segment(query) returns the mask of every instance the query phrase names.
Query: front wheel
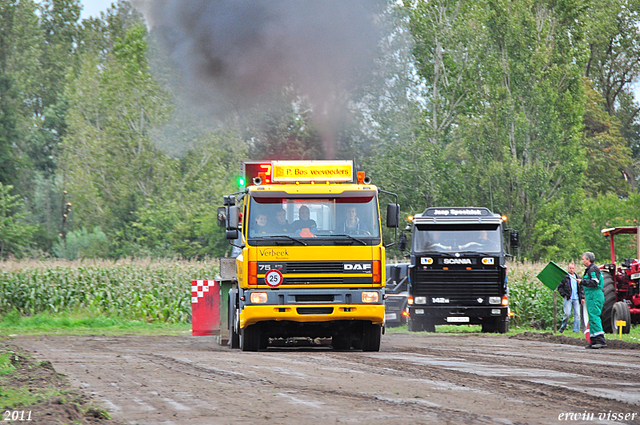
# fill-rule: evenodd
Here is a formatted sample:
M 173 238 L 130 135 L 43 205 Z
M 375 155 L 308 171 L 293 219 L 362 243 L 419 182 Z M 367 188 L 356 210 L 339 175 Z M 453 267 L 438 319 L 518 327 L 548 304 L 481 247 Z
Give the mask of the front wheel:
M 502 318 L 496 318 L 494 319 L 487 319 L 488 321 L 482 324 L 482 333 L 499 333 L 504 334 L 509 331 L 509 321 Z
M 261 342 L 261 338 L 259 324 L 254 324 L 240 330 L 240 347 L 242 351 L 256 351 L 260 348 Z
M 631 326 L 631 317 L 628 305 L 623 301 L 619 301 L 621 302 L 616 302 L 613 306 L 611 318 L 611 326 L 614 333 L 619 333 L 619 328 L 616 322 L 621 320 L 626 322 L 626 325 L 622 327 L 622 333 L 629 334 Z
M 414 332 L 424 331 L 432 333 L 436 331 L 435 327 L 435 323 L 431 320 L 425 318 L 419 321 L 409 317 L 408 322 L 408 330 Z
M 228 320 L 229 332 L 229 345 L 231 349 L 236 349 L 240 348 L 240 337 L 237 331 L 239 327 L 237 322 L 238 320 L 238 311 L 235 304 L 235 295 L 231 293 L 229 295 L 229 304 L 228 308 L 229 314 Z
M 332 346 L 334 350 L 349 350 L 351 347 L 351 332 L 345 332 L 332 336 Z
M 362 351 L 379 351 L 381 342 L 381 326 L 370 323 L 365 323 L 364 325 L 362 347 Z

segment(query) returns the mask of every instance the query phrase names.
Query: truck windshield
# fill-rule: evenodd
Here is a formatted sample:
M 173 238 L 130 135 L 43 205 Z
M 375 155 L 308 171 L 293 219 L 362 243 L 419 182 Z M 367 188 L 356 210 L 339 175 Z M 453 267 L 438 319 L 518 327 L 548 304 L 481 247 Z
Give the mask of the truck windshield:
M 354 197 L 291 198 L 269 197 L 251 197 L 248 214 L 248 237 L 253 240 L 264 239 L 282 239 L 287 240 L 304 238 L 305 243 L 311 242 L 312 238 L 337 240 L 346 240 L 369 245 L 373 239 L 380 239 L 380 228 L 376 196 L 352 196 Z
M 420 226 L 415 229 L 413 237 L 413 248 L 414 252 L 437 252 L 448 253 L 452 252 L 485 253 L 497 253 L 502 251 L 502 235 L 499 226 L 485 227 L 465 226 L 464 228 L 456 227 L 455 230 L 444 226 Z

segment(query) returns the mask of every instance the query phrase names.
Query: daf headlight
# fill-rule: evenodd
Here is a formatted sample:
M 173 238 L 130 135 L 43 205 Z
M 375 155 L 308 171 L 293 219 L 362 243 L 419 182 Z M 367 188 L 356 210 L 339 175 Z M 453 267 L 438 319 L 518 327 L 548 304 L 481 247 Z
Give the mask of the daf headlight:
M 501 297 L 489 297 L 489 304 L 500 304 L 501 302 Z
M 415 304 L 426 304 L 427 302 L 427 298 L 423 296 L 419 296 L 421 297 L 415 297 Z
M 365 303 L 377 303 L 379 300 L 379 293 L 374 291 L 366 291 L 362 292 L 362 302 Z
M 255 292 L 251 293 L 250 298 L 251 303 L 259 304 L 262 303 L 266 303 L 268 299 L 268 296 L 266 292 Z

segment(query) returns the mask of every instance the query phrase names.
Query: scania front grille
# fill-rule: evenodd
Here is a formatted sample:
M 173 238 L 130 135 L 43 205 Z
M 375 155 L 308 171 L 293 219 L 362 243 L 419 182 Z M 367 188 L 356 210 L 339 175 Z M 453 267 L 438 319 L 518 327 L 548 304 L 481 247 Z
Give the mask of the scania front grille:
M 416 279 L 412 283 L 414 296 L 422 296 L 442 298 L 449 298 L 451 302 L 455 301 L 460 302 L 473 302 L 477 303 L 477 298 L 484 298 L 490 296 L 497 296 L 501 295 L 502 281 L 500 270 L 484 270 L 480 269 L 470 270 L 446 270 L 430 269 L 428 270 L 417 270 Z

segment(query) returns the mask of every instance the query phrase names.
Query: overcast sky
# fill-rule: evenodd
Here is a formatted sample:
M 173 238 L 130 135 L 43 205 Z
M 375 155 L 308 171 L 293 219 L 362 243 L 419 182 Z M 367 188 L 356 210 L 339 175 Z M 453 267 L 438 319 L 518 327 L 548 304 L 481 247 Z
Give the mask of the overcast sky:
M 95 17 L 99 16 L 100 12 L 105 11 L 113 3 L 117 2 L 117 0 L 80 0 L 83 7 L 81 15 L 81 19 L 85 19 L 92 16 Z

